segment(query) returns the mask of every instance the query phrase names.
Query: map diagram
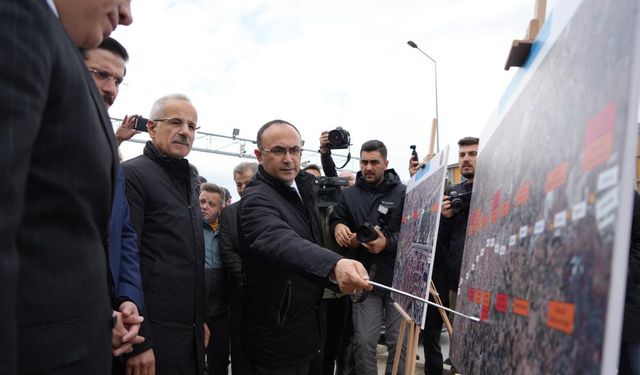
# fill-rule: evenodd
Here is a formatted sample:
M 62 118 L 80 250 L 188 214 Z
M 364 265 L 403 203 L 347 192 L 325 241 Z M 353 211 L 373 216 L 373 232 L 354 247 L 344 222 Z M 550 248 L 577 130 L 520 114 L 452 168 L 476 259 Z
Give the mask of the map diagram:
M 479 317 L 480 323 L 458 318 L 454 322 L 451 356 L 456 367 L 462 374 L 614 374 L 617 364 L 625 286 L 626 266 L 631 215 L 638 96 L 638 15 L 640 3 L 636 0 L 566 0 L 551 13 L 532 51 L 539 54 L 515 78 L 521 90 L 511 92 L 510 103 L 496 119 L 494 131 L 481 139 L 456 309 L 466 314 Z
M 428 289 L 435 251 L 441 204 L 446 176 L 448 153 L 448 146 L 433 158 L 408 182 L 403 213 L 394 273 L 393 288 L 426 299 L 428 298 Z M 426 304 L 411 298 L 393 292 L 393 298 L 408 314 L 415 322 L 423 328 L 426 316 Z

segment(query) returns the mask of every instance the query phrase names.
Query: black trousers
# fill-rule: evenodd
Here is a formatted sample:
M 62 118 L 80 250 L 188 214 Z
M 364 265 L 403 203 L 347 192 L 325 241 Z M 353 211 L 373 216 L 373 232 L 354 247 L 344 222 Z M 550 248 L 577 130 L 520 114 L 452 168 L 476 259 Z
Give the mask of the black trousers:
M 242 317 L 242 293 L 240 289 L 230 284 L 231 291 L 230 294 L 230 344 L 231 366 L 233 375 L 251 375 L 251 369 L 250 364 L 242 348 L 240 340 L 240 336 Z
M 439 312 L 438 308 L 428 305 L 424 331 L 422 333 L 422 337 L 425 359 L 425 374 L 443 374 L 443 358 L 440 345 L 441 332 L 443 325 L 443 321 Z M 444 305 L 448 307 L 448 291 L 446 279 L 446 275 L 438 270 L 434 267 L 432 279 Z M 429 300 L 435 302 L 430 294 Z
M 206 350 L 207 355 L 208 375 L 227 375 L 228 371 L 230 350 L 230 334 L 229 315 L 227 311 L 225 313 L 212 318 L 207 321 L 211 334 L 210 342 Z
M 349 296 L 344 296 L 340 298 L 323 298 L 319 304 L 319 319 L 322 351 L 314 358 L 310 364 L 310 368 L 309 375 L 334 375 L 335 364 L 342 356 L 341 351 L 345 349 L 343 343 L 343 339 L 345 335 L 345 329 L 348 310 Z
M 269 367 L 269 368 L 256 364 L 252 364 L 251 368 L 252 370 L 252 375 L 308 375 L 310 366 L 309 361 L 304 363 L 292 366 L 278 367 L 273 368 Z

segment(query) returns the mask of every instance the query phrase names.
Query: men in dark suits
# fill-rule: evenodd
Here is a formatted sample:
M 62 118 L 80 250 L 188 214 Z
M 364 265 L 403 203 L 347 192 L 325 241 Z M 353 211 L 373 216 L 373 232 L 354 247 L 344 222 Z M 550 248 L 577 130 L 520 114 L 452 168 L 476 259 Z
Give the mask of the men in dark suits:
M 257 174 L 247 187 L 240 202 L 240 236 L 242 264 L 245 280 L 243 288 L 243 317 L 241 341 L 255 375 L 268 374 L 307 375 L 311 358 L 318 354 L 320 346 L 319 320 L 317 306 L 322 296 L 323 286 L 331 280 L 336 281 L 343 292 L 352 293 L 364 289 L 371 289 L 366 271 L 359 262 L 343 258 L 322 246 L 322 228 L 319 213 L 315 205 L 316 193 L 313 189 L 313 176 L 300 170 L 302 143 L 298 130 L 290 123 L 280 120 L 274 120 L 262 126 L 258 132 L 256 156 L 260 163 Z
M 131 210 L 131 220 L 138 237 L 143 287 L 145 294 L 145 320 L 142 325 L 142 334 L 146 340 L 143 344 L 134 347 L 134 353 L 154 352 L 157 374 L 202 374 L 204 370 L 205 331 L 203 318 L 204 306 L 204 241 L 199 201 L 200 190 L 198 177 L 185 158 L 189 154 L 196 134 L 197 111 L 185 95 L 175 94 L 158 99 L 152 107 L 148 123 L 148 128 L 151 141 L 146 144 L 142 155 L 123 163 L 123 167 L 126 178 L 126 194 Z
M 141 321 L 140 314 L 143 308 L 143 295 L 136 235 L 131 223 L 128 203 L 124 194 L 125 184 L 122 168 L 117 166 L 117 183 L 116 183 L 109 227 L 109 263 L 112 280 L 113 296 L 112 305 L 114 310 L 122 312 L 127 334 L 122 338 L 129 352 L 133 343 L 141 343 L 144 339 L 138 336 Z M 89 50 L 85 49 L 80 49 L 86 65 L 93 77 L 95 83 L 107 109 L 114 103 L 118 95 L 120 85 L 123 81 L 126 71 L 125 63 L 129 60 L 128 54 L 125 48 L 113 38 L 107 37 L 97 48 Z M 153 368 L 155 362 L 153 356 L 148 353 L 131 356 L 126 361 L 126 365 L 133 373 L 140 372 L 144 373 Z M 116 132 L 116 138 L 118 145 L 123 141 L 129 139 L 137 133 L 133 127 L 136 118 L 126 116 Z M 121 358 L 115 358 L 113 364 L 113 373 L 125 373 L 125 365 Z
M 106 255 L 108 221 L 115 181 L 116 151 L 111 125 L 101 100 L 76 47 L 94 48 L 118 25 L 132 23 L 128 0 L 3 0 L 0 6 L 0 103 L 4 134 L 0 139 L 0 213 L 0 338 L 0 373 L 109 374 L 112 346 L 120 346 L 121 337 L 112 338 Z

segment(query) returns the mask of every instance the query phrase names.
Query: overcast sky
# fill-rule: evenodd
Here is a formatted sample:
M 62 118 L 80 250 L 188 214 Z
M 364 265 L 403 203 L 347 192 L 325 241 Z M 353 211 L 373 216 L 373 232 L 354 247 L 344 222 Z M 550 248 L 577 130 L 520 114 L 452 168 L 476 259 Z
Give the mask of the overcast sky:
M 434 64 L 417 50 L 407 46 L 410 39 L 437 61 L 440 128 L 440 146 L 452 145 L 455 158 L 457 139 L 466 136 L 480 136 L 485 124 L 517 68 L 507 72 L 503 68 L 512 40 L 524 37 L 529 20 L 533 17 L 535 0 L 396 0 L 325 0 L 319 1 L 267 0 L 137 0 L 132 2 L 134 22 L 130 27 L 120 27 L 112 36 L 124 44 L 130 54 L 126 79 L 128 87 L 122 91 L 110 111 L 112 118 L 137 113 L 147 116 L 154 100 L 163 95 L 179 92 L 190 96 L 198 112 L 201 131 L 231 136 L 233 128 L 239 129 L 241 138 L 254 139 L 258 128 L 265 122 L 278 118 L 292 122 L 300 129 L 306 148 L 317 149 L 320 132 L 340 126 L 350 131 L 353 145 L 351 151 L 357 156 L 361 144 L 368 139 L 380 139 L 388 146 L 390 167 L 395 168 L 403 180 L 408 179 L 407 164 L 411 144 L 416 144 L 421 159 L 428 149 L 431 121 L 435 114 Z M 229 188 L 237 199 L 231 168 L 246 159 L 192 151 L 188 158 L 208 180 Z M 241 145 L 231 140 L 220 140 L 210 147 L 233 153 L 239 152 Z M 121 147 L 125 159 L 140 155 L 143 145 L 127 143 Z M 304 154 L 303 161 L 319 162 L 314 154 Z M 246 144 L 246 152 L 253 154 L 254 145 Z M 205 146 L 201 138 L 197 146 Z

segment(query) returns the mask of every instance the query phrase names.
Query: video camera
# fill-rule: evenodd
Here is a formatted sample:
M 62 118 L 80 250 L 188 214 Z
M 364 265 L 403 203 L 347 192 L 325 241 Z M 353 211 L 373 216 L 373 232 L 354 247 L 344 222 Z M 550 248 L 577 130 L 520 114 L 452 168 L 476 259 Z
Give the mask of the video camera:
M 340 191 L 340 187 L 349 185 L 349 181 L 348 178 L 342 177 L 333 177 L 321 176 L 314 179 L 314 183 L 318 186 L 318 194 L 317 192 L 318 200 L 317 207 L 322 208 L 327 207 L 334 206 L 337 202 L 338 195 Z
M 378 214 L 377 219 L 377 225 L 379 229 L 383 232 L 385 236 L 389 236 L 390 232 L 388 228 L 388 223 L 390 219 L 390 214 L 393 206 L 393 202 L 381 202 L 377 210 Z M 377 237 L 377 233 L 375 229 L 375 226 L 368 222 L 363 223 L 356 231 L 357 239 L 360 243 L 366 243 L 375 240 Z
M 341 127 L 337 127 L 336 129 L 329 131 L 328 138 L 329 144 L 326 146 L 330 149 L 345 149 L 349 148 L 350 144 L 350 133 L 346 130 Z
M 454 213 L 462 212 L 469 209 L 471 201 L 472 193 L 471 191 L 463 193 L 459 193 L 455 191 L 451 191 L 449 195 L 452 208 L 453 208 Z

